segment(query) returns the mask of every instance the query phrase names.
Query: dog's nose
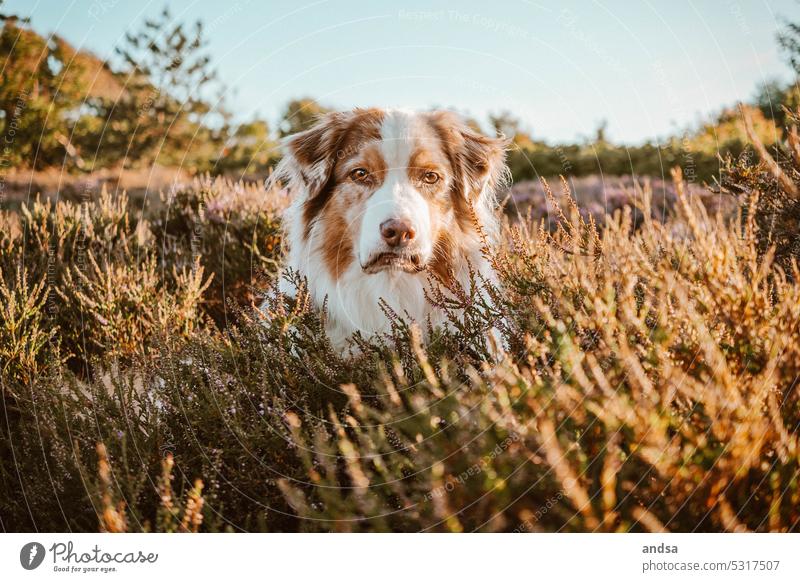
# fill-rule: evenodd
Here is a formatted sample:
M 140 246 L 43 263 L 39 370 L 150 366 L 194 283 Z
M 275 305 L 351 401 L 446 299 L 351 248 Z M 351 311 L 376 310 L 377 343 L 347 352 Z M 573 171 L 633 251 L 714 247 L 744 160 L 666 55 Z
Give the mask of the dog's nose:
M 402 247 L 407 245 L 415 236 L 415 231 L 408 221 L 397 219 L 390 219 L 383 222 L 380 226 L 381 236 L 388 246 L 393 247 Z

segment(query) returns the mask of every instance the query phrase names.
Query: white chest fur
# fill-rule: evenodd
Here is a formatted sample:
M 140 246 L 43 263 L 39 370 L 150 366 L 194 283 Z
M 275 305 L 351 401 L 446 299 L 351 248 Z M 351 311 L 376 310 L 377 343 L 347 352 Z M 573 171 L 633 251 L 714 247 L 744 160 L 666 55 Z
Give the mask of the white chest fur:
M 429 303 L 425 293 L 432 283 L 426 272 L 411 274 L 400 271 L 384 271 L 372 274 L 365 274 L 357 263 L 353 263 L 334 283 L 321 260 L 314 255 L 315 253 L 290 252 L 287 262 L 289 267 L 306 279 L 311 297 L 318 308 L 325 304 L 327 308 L 327 332 L 332 343 L 338 349 L 344 349 L 353 333 L 359 332 L 366 338 L 389 332 L 390 322 L 385 311 L 386 306 L 402 319 L 418 322 L 424 332 L 428 319 L 434 327 L 446 324 L 443 313 Z M 460 257 L 455 263 L 457 281 L 467 289 L 469 284 L 469 265 L 485 276 L 491 276 L 491 270 L 485 258 L 478 252 L 469 257 Z M 280 291 L 294 297 L 296 290 L 289 281 L 282 280 Z

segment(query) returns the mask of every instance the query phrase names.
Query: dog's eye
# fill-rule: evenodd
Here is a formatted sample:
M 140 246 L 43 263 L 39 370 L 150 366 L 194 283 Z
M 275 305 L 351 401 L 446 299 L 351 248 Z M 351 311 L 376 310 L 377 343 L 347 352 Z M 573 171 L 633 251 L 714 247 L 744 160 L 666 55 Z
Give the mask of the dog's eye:
M 437 183 L 440 179 L 440 177 L 437 173 L 432 171 L 427 171 L 423 177 L 423 181 L 428 184 L 433 184 Z
M 369 172 L 363 168 L 357 168 L 352 170 L 349 175 L 352 180 L 357 181 L 363 181 L 369 176 Z

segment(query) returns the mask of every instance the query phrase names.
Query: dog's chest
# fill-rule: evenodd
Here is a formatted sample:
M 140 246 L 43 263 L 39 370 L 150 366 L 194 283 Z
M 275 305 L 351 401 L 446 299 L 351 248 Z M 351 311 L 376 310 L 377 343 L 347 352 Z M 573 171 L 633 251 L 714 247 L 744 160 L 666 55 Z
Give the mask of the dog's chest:
M 403 319 L 416 321 L 423 324 L 429 316 L 437 317 L 426 299 L 426 278 L 424 274 L 412 275 L 401 272 L 382 272 L 377 274 L 366 276 L 358 272 L 351 272 L 342 277 L 326 292 L 329 319 L 328 332 L 334 344 L 343 342 L 353 333 L 358 331 L 367 336 L 384 333 L 390 330 L 391 326 L 389 316 L 392 312 Z

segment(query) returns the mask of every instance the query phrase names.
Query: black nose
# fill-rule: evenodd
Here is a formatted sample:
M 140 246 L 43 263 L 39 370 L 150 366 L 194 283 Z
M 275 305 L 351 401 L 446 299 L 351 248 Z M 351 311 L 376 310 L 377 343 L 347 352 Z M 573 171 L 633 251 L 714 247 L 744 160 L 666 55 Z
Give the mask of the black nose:
M 383 222 L 380 226 L 381 236 L 388 246 L 393 247 L 405 247 L 415 236 L 415 231 L 408 221 L 397 219 L 390 219 Z

